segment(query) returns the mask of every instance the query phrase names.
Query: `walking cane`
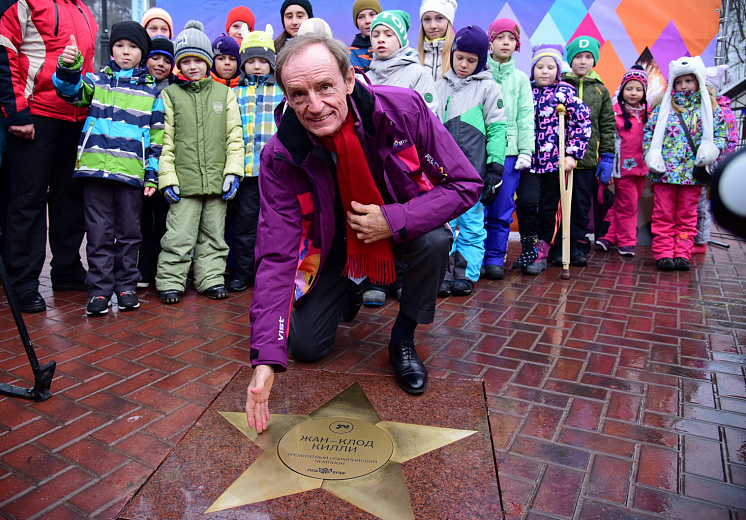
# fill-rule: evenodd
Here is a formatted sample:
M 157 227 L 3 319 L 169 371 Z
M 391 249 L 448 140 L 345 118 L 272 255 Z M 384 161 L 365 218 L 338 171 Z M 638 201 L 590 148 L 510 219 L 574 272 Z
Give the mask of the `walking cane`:
M 559 170 L 560 198 L 562 226 L 561 232 L 562 234 L 562 267 L 561 278 L 566 280 L 570 278 L 569 268 L 570 256 L 570 226 L 573 179 L 572 171 L 566 173 L 565 162 L 565 131 L 567 111 L 563 104 L 558 104 L 556 108 L 559 119 L 559 125 L 558 129 L 559 139 Z

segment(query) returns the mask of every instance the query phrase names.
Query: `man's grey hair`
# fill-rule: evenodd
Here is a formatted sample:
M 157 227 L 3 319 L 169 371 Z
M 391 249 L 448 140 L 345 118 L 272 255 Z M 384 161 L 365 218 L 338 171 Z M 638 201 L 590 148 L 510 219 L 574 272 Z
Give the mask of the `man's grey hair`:
M 320 44 L 324 46 L 328 49 L 339 68 L 341 74 L 343 78 L 347 78 L 351 65 L 348 48 L 344 43 L 336 39 L 315 33 L 307 33 L 293 38 L 287 41 L 277 56 L 275 70 L 275 77 L 278 85 L 282 91 L 286 93 L 285 86 L 283 79 L 283 69 L 289 59 L 311 45 Z

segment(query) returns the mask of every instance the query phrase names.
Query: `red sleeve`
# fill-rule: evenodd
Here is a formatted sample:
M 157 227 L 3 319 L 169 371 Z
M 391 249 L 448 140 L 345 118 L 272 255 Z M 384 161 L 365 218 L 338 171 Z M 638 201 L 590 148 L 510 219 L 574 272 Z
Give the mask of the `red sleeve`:
M 0 74 L 0 110 L 8 125 L 23 125 L 32 123 L 25 91 L 30 71 L 35 67 L 38 72 L 42 63 L 37 64 L 31 63 L 19 51 L 26 32 L 26 27 L 21 25 L 19 13 L 25 13 L 24 18 L 30 20 L 31 12 L 25 0 L 0 0 Z M 44 43 L 39 40 L 40 45 Z

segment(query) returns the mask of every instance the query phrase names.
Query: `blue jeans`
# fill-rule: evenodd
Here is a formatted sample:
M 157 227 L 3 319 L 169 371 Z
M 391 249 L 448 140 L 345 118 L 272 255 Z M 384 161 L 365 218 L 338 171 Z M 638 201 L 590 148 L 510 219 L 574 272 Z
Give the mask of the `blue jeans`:
M 503 183 L 496 199 L 490 206 L 485 207 L 484 220 L 484 225 L 486 233 L 484 265 L 503 265 L 506 254 L 511 225 L 513 221 L 512 216 L 515 208 L 514 197 L 519 183 L 521 171 L 515 170 L 516 156 L 509 156 L 505 158 L 503 177 Z

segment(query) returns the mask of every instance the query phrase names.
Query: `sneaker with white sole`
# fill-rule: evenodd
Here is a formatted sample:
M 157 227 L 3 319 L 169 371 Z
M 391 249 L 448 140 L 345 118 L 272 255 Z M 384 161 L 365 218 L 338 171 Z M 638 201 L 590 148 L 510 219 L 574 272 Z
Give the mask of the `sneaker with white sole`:
M 124 291 L 117 293 L 117 301 L 118 307 L 120 311 L 125 312 L 137 309 L 140 305 L 139 301 L 134 291 Z
M 618 246 L 618 251 L 621 256 L 627 256 L 634 257 L 635 255 L 635 246 Z
M 100 316 L 108 313 L 108 309 L 110 301 L 110 298 L 105 296 L 95 296 L 91 297 L 87 305 L 86 311 L 88 316 Z

